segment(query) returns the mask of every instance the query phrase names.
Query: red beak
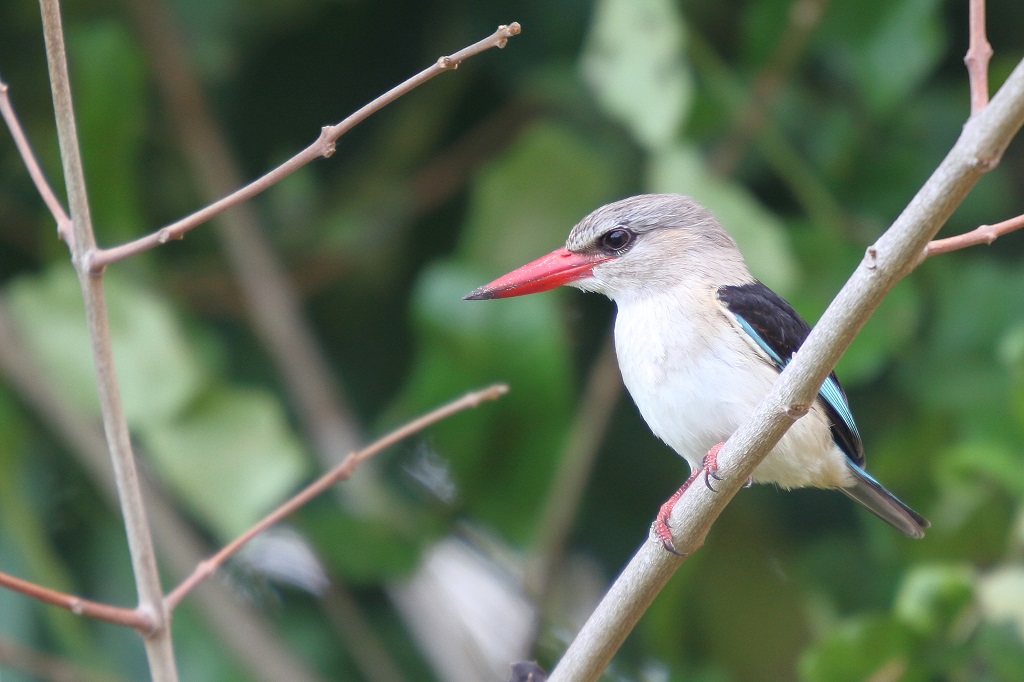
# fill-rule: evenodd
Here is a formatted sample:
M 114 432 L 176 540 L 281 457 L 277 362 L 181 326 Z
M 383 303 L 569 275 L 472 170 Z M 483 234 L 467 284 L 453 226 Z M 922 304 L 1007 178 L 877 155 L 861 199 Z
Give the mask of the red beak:
M 571 252 L 563 247 L 523 266 L 465 295 L 463 300 L 479 300 L 517 296 L 545 291 L 590 276 L 595 265 L 609 260 L 613 257 L 602 254 L 582 254 Z

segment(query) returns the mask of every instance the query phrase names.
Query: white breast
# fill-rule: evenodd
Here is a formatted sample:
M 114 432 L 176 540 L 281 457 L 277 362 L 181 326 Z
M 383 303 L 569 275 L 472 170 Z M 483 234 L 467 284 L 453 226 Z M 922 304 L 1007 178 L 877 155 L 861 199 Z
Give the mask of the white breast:
M 751 342 L 726 316 L 711 288 L 703 291 L 679 288 L 649 296 L 617 299 L 618 311 L 615 328 L 616 351 L 624 383 L 652 432 L 685 458 L 691 467 L 700 467 L 703 456 L 712 446 L 725 440 L 746 420 L 777 378 L 779 373 L 757 355 Z M 834 487 L 852 484 L 843 453 L 834 445 L 825 413 L 817 407 L 793 426 L 753 474 L 756 481 L 775 483 L 783 487 Z

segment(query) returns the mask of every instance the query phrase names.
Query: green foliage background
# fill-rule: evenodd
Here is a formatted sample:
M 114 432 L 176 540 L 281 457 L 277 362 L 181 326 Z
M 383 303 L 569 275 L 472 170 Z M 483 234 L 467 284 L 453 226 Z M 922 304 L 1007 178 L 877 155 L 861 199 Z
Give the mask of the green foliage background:
M 520 21 L 524 34 L 423 87 L 344 137 L 332 159 L 311 164 L 255 201 L 359 422 L 373 435 L 470 388 L 505 380 L 513 389 L 502 401 L 459 416 L 382 456 L 373 492 L 326 497 L 293 518 L 336 580 L 346 583 L 409 680 L 433 675 L 385 598 L 386 584 L 411 572 L 422 548 L 467 526 L 524 553 L 540 532 L 540 512 L 587 374 L 613 314 L 609 302 L 568 291 L 504 302 L 466 303 L 461 294 L 559 245 L 573 223 L 600 203 L 647 190 L 688 192 L 707 204 L 738 239 L 755 273 L 814 321 L 878 234 L 892 221 L 954 141 L 968 113 L 966 3 L 933 0 L 557 1 L 181 0 L 174 5 L 193 61 L 248 177 L 257 176 L 389 86 L 507 21 Z M 608 679 L 783 680 L 1012 680 L 1024 677 L 1024 237 L 1016 234 L 986 246 L 929 260 L 895 289 L 837 368 L 865 438 L 871 472 L 934 523 L 924 541 L 909 541 L 835 493 L 758 488 L 742 492 L 654 605 L 618 657 Z M 108 275 L 117 358 L 133 435 L 147 454 L 146 465 L 211 541 L 222 542 L 279 501 L 319 468 L 269 361 L 250 329 L 217 243 L 204 226 L 179 242 L 113 267 Z M 119 3 L 86 0 L 65 7 L 74 92 L 97 238 L 107 246 L 153 229 L 197 208 L 198 189 L 179 154 L 142 45 Z M 130 605 L 135 598 L 120 519 L 61 441 L 0 377 L 0 570 L 101 600 Z M 0 286 L 45 375 L 77 409 L 95 414 L 96 402 L 80 302 L 68 259 L 6 133 L 0 136 Z M 650 435 L 628 400 L 620 401 L 572 534 L 570 551 L 608 581 L 644 539 L 655 509 L 686 475 L 684 464 Z M 12 593 L 0 592 L 0 635 L 128 680 L 145 677 L 145 659 L 133 633 L 71 617 Z M 52 182 L 61 183 L 38 12 L 30 1 L 0 4 L 0 71 Z M 329 679 L 361 679 L 314 599 L 240 570 L 233 576 L 309 663 Z M 1024 146 L 1018 141 L 955 214 L 944 235 L 1024 213 Z M 175 622 L 177 652 L 190 681 L 245 679 L 185 603 Z M 993 89 L 1024 54 L 1024 5 L 1017 0 L 988 2 Z M 743 140 L 744 113 L 758 84 L 774 74 L 780 83 L 753 138 Z M 564 617 L 553 613 L 534 654 L 548 667 L 565 647 Z M 454 488 L 442 496 L 410 474 L 426 454 L 435 469 L 447 470 Z M 793 6 L 811 17 L 806 42 L 793 39 Z M 4 682 L 31 678 L 0 665 Z

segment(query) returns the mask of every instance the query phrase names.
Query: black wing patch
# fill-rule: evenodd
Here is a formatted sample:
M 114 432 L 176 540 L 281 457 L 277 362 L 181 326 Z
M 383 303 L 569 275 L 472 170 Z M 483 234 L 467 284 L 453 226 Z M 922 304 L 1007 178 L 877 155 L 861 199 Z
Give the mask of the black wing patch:
M 718 288 L 718 297 L 744 330 L 771 359 L 779 371 L 786 366 L 807 337 L 811 328 L 787 301 L 757 280 L 747 284 L 735 286 L 726 286 Z M 818 392 L 831 424 L 832 438 L 850 460 L 862 468 L 865 463 L 862 443 L 847 402 L 846 397 L 833 371 Z

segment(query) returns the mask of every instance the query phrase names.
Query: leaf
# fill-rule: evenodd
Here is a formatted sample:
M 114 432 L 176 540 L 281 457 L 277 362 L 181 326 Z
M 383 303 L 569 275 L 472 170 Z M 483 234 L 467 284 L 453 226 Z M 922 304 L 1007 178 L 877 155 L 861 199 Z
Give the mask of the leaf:
M 105 240 L 122 240 L 135 236 L 142 213 L 139 200 L 142 195 L 138 165 L 147 117 L 146 109 L 144 58 L 122 25 L 100 21 L 81 25 L 71 34 L 70 45 L 76 112 L 91 208 L 98 235 Z
M 700 155 L 693 147 L 675 144 L 652 155 L 647 185 L 651 192 L 676 192 L 690 195 L 713 213 L 736 241 L 752 273 L 779 293 L 785 295 L 798 278 L 797 267 L 786 238 L 783 223 L 740 185 L 718 179 L 708 172 Z
M 860 682 L 869 679 L 925 680 L 920 674 L 912 674 L 909 669 L 915 658 L 912 638 L 906 626 L 894 619 L 880 616 L 858 618 L 843 624 L 818 644 L 808 649 L 800 663 L 800 679 L 806 682 Z
M 897 369 L 897 374 L 907 391 L 917 396 L 925 408 L 952 410 L 985 422 L 993 428 L 1006 430 L 1006 413 L 1011 396 L 1011 382 L 1014 373 L 995 361 L 1002 354 L 1005 361 L 1013 359 L 1004 355 L 1013 348 L 1003 346 L 1008 332 L 1024 322 L 1024 275 L 1019 269 L 982 260 L 948 259 L 929 263 L 929 273 L 934 276 L 933 296 L 936 302 L 928 320 L 929 341 L 913 354 L 905 356 Z
M 570 389 L 572 385 L 567 340 L 556 293 L 498 301 L 462 301 L 461 296 L 487 279 L 479 270 L 444 262 L 427 268 L 416 285 L 413 303 L 419 351 L 401 398 L 391 407 L 390 414 L 410 414 L 474 387 L 505 380 L 512 389 L 499 403 L 462 414 L 431 429 L 430 445 L 450 465 L 459 490 L 459 496 L 477 519 L 484 519 L 510 535 L 523 537 L 529 530 L 560 453 L 564 431 L 570 420 Z
M 691 104 L 693 83 L 684 52 L 685 37 L 682 18 L 672 0 L 599 0 L 595 7 L 593 18 L 580 63 L 584 79 L 594 91 L 601 106 L 613 117 L 623 123 L 641 145 L 652 150 L 673 140 Z
M 612 159 L 571 129 L 561 125 L 542 123 L 530 128 L 498 159 L 485 168 L 475 180 L 459 251 L 462 256 L 482 270 L 493 267 L 495 276 L 544 254 L 563 243 L 573 225 L 597 207 L 616 197 L 623 176 Z
M 299 482 L 308 469 L 303 449 L 291 431 L 280 403 L 266 391 L 220 388 L 207 393 L 176 421 L 154 425 L 143 432 L 141 438 L 151 458 L 163 476 L 188 505 L 212 527 L 223 540 L 235 536 L 279 503 Z
M 982 440 L 965 438 L 952 444 L 945 450 L 940 453 L 934 465 L 937 477 L 951 485 L 981 479 L 989 485 L 997 486 L 1011 493 L 1019 500 L 1024 501 L 1024 471 L 1021 467 L 1019 445 L 991 438 Z
M 187 341 L 172 309 L 158 296 L 140 285 L 114 273 L 107 273 L 104 280 L 114 357 L 124 408 L 129 424 L 134 427 L 166 421 L 178 414 L 197 393 L 206 380 L 203 370 Z M 68 265 L 55 265 L 40 275 L 21 277 L 9 286 L 9 300 L 20 331 L 37 356 L 42 370 L 49 380 L 81 409 L 98 415 L 96 379 L 80 288 L 75 275 Z
M 921 310 L 921 301 L 916 289 L 907 282 L 890 290 L 841 359 L 836 370 L 844 384 L 850 386 L 876 378 L 893 359 L 895 355 L 913 339 L 920 326 Z
M 941 4 L 936 0 L 904 0 L 898 3 L 887 0 L 865 0 L 857 3 L 831 3 L 819 34 L 819 50 L 834 62 L 854 80 L 862 96 L 876 115 L 888 114 L 907 101 L 936 66 L 942 56 L 946 40 L 940 20 Z
M 332 505 L 327 513 L 305 513 L 302 527 L 315 542 L 321 557 L 351 584 L 368 584 L 409 574 L 416 566 L 421 548 L 409 533 L 397 533 L 393 523 L 362 517 L 353 517 L 340 512 Z
M 531 127 L 475 178 L 457 259 L 426 267 L 413 289 L 413 313 L 419 351 L 401 397 L 389 411 L 390 416 L 414 413 L 477 386 L 498 381 L 508 382 L 513 390 L 495 406 L 473 411 L 430 430 L 431 447 L 450 465 L 463 503 L 480 519 L 486 520 L 510 535 L 522 538 L 532 529 L 533 513 L 523 513 L 524 505 L 536 510 L 555 466 L 570 413 L 571 380 L 567 338 L 558 292 L 501 301 L 464 301 L 461 297 L 481 284 L 561 245 L 572 226 L 596 207 L 618 195 L 623 170 L 609 154 L 563 125 L 543 123 Z M 495 495 L 491 486 L 468 485 L 482 480 L 497 482 L 516 495 Z
M 900 283 L 888 292 L 840 360 L 836 368 L 837 375 L 846 389 L 878 377 L 915 338 L 923 323 L 923 304 L 918 281 L 908 279 Z M 813 326 L 842 287 L 863 256 L 863 248 L 809 224 L 805 224 L 793 233 L 792 244 L 803 267 L 801 286 L 790 295 L 789 300 Z
M 904 577 L 895 601 L 894 612 L 902 620 L 923 636 L 934 636 L 939 635 L 951 628 L 966 609 L 972 606 L 974 595 L 974 583 L 975 577 L 968 567 L 957 565 L 920 565 L 912 568 Z

